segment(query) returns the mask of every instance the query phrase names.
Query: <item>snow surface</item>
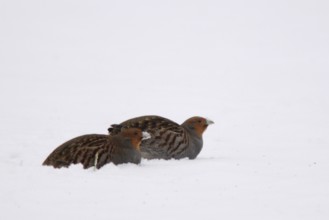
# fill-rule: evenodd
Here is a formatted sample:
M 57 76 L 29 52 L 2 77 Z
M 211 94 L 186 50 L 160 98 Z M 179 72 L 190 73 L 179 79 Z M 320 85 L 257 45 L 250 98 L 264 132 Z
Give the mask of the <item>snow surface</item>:
M 324 219 L 329 219 L 329 65 L 329 2 L 320 0 L 308 1 L 279 0 L 275 1 L 240 0 L 226 1 L 144 1 L 82 1 L 74 0 L 42 1 L 2 1 L 0 3 L 0 171 L 2 175 L 0 183 L 0 219 L 182 219 Z M 40 165 L 53 149 L 65 141 L 79 135 L 91 133 L 106 133 L 110 124 L 146 114 L 160 115 L 181 123 L 190 116 L 198 115 L 208 117 L 216 122 L 204 133 L 204 148 L 196 160 L 143 160 L 140 166 L 131 164 L 116 166 L 110 164 L 99 170 L 83 170 L 80 165 L 58 170 Z

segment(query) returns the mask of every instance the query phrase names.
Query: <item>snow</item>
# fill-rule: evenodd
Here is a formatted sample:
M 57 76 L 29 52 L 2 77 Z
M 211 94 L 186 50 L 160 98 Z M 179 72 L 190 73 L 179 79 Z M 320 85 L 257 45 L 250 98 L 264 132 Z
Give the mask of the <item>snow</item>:
M 328 2 L 319 0 L 311 1 L 209 1 L 84 1 L 71 0 L 61 1 L 0 1 L 0 171 L 2 175 L 0 183 L 0 219 L 202 219 L 329 219 L 329 184 L 329 95 L 329 27 Z M 215 122 L 204 134 L 204 147 L 197 160 L 143 160 L 141 165 L 128 164 L 117 166 L 110 164 L 99 170 L 83 170 L 80 165 L 58 170 L 40 165 L 52 150 L 68 139 L 84 134 L 95 133 L 106 133 L 109 126 L 127 119 L 148 114 L 160 115 L 180 123 L 195 115 L 208 117 Z

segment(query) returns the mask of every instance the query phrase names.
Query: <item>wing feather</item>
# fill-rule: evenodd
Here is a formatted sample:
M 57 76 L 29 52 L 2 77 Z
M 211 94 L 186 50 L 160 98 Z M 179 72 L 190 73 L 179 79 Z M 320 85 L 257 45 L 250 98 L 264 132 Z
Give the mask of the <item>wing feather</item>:
M 77 137 L 66 142 L 61 145 L 52 152 L 47 158 L 42 165 L 51 165 L 57 168 L 63 167 L 67 167 L 71 164 L 82 163 L 86 169 L 87 168 L 93 166 L 94 162 L 92 158 L 94 158 L 96 154 L 99 150 L 104 148 L 109 145 L 109 135 L 89 134 L 90 135 L 85 135 Z

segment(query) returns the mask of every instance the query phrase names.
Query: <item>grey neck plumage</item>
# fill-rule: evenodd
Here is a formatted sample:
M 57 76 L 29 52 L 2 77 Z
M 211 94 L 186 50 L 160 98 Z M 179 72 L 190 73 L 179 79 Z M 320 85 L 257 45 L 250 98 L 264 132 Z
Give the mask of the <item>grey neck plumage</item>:
M 188 135 L 189 141 L 189 146 L 186 151 L 185 154 L 187 155 L 184 155 L 190 159 L 195 159 L 201 151 L 203 146 L 203 141 L 202 137 L 198 137 L 198 136 L 195 131 L 194 128 L 184 125 L 182 125 L 186 131 Z
M 141 155 L 140 151 L 134 148 L 129 138 L 123 138 L 121 139 L 117 139 L 118 142 L 120 142 L 120 148 L 116 151 L 118 151 L 118 154 L 113 158 L 113 162 L 114 164 L 125 163 L 132 163 L 139 164 L 141 161 Z

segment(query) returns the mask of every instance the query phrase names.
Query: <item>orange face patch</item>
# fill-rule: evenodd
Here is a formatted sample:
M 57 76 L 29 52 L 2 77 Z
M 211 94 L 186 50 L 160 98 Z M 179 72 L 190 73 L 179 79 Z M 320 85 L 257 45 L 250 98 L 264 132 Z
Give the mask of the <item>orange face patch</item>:
M 132 138 L 131 141 L 132 144 L 135 149 L 140 150 L 141 138 L 140 139 L 134 138 Z
M 129 138 L 131 141 L 131 143 L 135 149 L 140 150 L 140 146 L 143 135 L 142 137 L 142 131 L 140 129 L 134 128 L 129 128 L 122 131 L 122 135 Z
M 194 122 L 194 127 L 196 132 L 199 137 L 202 137 L 202 135 L 207 128 L 208 126 L 205 119 L 201 118 L 203 119 L 197 119 L 195 123 Z
M 199 117 L 195 116 L 197 117 L 193 117 L 184 122 L 184 124 L 186 124 L 190 127 L 194 128 L 195 131 L 198 136 L 199 137 L 201 138 L 203 133 L 206 129 L 208 127 L 207 120 L 205 118 Z

